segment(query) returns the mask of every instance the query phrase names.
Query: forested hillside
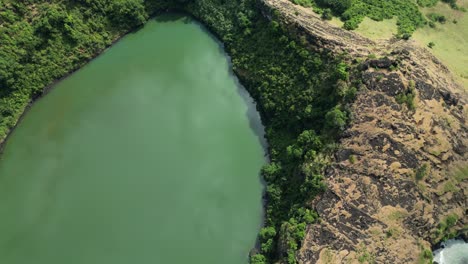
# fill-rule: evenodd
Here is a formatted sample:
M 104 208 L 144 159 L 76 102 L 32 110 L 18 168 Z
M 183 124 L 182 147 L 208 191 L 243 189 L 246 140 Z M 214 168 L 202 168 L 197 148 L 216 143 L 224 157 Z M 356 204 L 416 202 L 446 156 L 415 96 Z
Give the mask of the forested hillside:
M 138 28 L 153 14 L 171 9 L 186 12 L 197 18 L 204 24 L 224 43 L 226 50 L 232 58 L 233 68 L 247 89 L 256 100 L 266 129 L 271 163 L 263 168 L 262 174 L 266 182 L 266 195 L 267 201 L 265 227 L 260 233 L 261 248 L 252 254 L 252 263 L 270 263 L 279 259 L 289 263 L 296 263 L 296 253 L 304 237 L 306 225 L 317 220 L 317 216 L 307 204 L 317 194 L 324 190 L 322 172 L 336 146 L 335 139 L 345 127 L 349 118 L 347 105 L 354 97 L 357 91 L 350 80 L 350 67 L 341 60 L 340 55 L 312 51 L 306 39 L 290 35 L 281 23 L 275 21 L 276 12 L 272 12 L 272 22 L 263 16 L 258 2 L 254 0 L 143 1 L 137 0 L 106 0 L 48 1 L 42 0 L 18 1 L 8 0 L 0 3 L 0 139 L 4 139 L 16 123 L 28 104 L 41 95 L 45 87 L 83 65 L 128 31 Z

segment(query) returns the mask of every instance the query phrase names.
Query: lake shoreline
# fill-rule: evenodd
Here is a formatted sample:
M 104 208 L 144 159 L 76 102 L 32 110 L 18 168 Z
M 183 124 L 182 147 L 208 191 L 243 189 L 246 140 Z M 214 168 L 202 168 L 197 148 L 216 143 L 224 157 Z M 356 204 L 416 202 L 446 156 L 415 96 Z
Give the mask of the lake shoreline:
M 0 141 L 0 160 L 8 141 L 8 140 L 14 132 L 17 127 L 22 121 L 33 105 L 45 96 L 54 89 L 57 84 L 66 79 L 81 69 L 86 65 L 90 63 L 111 48 L 124 37 L 130 34 L 139 30 L 143 26 L 140 26 L 127 32 L 122 35 L 120 35 L 111 42 L 111 44 L 104 49 L 92 55 L 89 60 L 88 60 L 81 65 L 74 69 L 68 72 L 62 77 L 53 81 L 53 82 L 43 88 L 42 92 L 37 96 L 33 97 L 28 103 L 24 109 L 24 110 L 20 115 L 15 124 L 8 132 L 5 138 Z
M 447 241 L 439 241 L 439 242 L 435 244 L 431 247 L 431 250 L 432 252 L 436 251 L 440 249 L 444 249 L 445 248 L 443 244 Z M 464 243 L 468 243 L 468 236 L 462 233 L 455 237 L 448 240 L 460 240 L 466 242 Z
M 152 13 L 144 24 L 138 26 L 128 31 L 123 32 L 117 35 L 108 46 L 92 55 L 89 59 L 67 73 L 62 77 L 55 80 L 51 83 L 43 88 L 42 92 L 30 100 L 26 106 L 13 127 L 8 132 L 5 138 L 0 141 L 0 161 L 10 138 L 28 113 L 35 104 L 46 96 L 61 82 L 65 80 L 77 72 L 90 63 L 97 59 L 124 38 L 129 35 L 139 31 L 151 20 L 157 19 L 160 15 L 180 15 L 191 19 L 201 27 L 201 29 L 211 36 L 218 45 L 220 50 L 224 53 L 228 61 L 228 70 L 231 76 L 235 81 L 238 93 L 248 106 L 253 105 L 253 109 L 247 109 L 246 115 L 248 119 L 251 130 L 256 134 L 263 149 L 266 164 L 270 162 L 270 148 L 265 133 L 264 116 L 261 108 L 245 86 L 242 83 L 241 73 L 236 71 L 233 66 L 231 57 L 227 51 L 224 43 L 216 32 L 207 25 L 203 23 L 194 15 L 180 9 L 170 9 L 164 11 Z M 262 206 L 261 228 L 264 227 L 265 217 L 265 209 L 267 204 L 266 189 L 266 183 L 259 170 L 258 176 L 262 189 L 262 194 L 261 198 Z M 260 115 L 260 124 L 254 124 L 250 116 L 253 110 Z M 260 239 L 257 235 L 256 241 L 252 249 L 250 250 L 249 255 L 260 250 Z
M 265 133 L 265 112 L 242 82 L 242 73 L 235 70 L 232 63 L 232 59 L 227 50 L 225 44 L 222 40 L 220 35 L 215 32 L 215 30 L 208 25 L 203 23 L 198 17 L 184 10 L 177 8 L 153 12 L 144 23 L 129 30 L 117 34 L 110 44 L 103 49 L 95 53 L 87 60 L 43 88 L 41 93 L 31 98 L 13 126 L 8 132 L 4 138 L 0 140 L 0 160 L 1 160 L 9 140 L 15 132 L 17 128 L 34 105 L 46 96 L 61 82 L 65 80 L 90 63 L 97 59 L 124 38 L 129 35 L 139 31 L 151 20 L 157 19 L 160 15 L 180 15 L 191 19 L 197 23 L 202 29 L 214 39 L 228 60 L 228 70 L 236 82 L 237 92 L 248 105 L 252 104 L 254 109 L 248 109 L 246 113 L 251 130 L 256 134 L 263 149 L 265 161 L 265 165 L 270 162 L 270 148 Z M 260 228 L 264 227 L 265 221 L 265 211 L 268 201 L 266 194 L 266 183 L 259 170 L 258 176 L 262 189 L 261 204 L 262 202 L 261 223 Z M 257 235 L 255 243 L 250 250 L 249 255 L 260 251 L 260 237 Z M 260 117 L 260 124 L 253 124 L 250 115 L 252 111 L 256 111 Z M 250 100 L 253 102 L 248 102 Z
M 103 54 L 117 43 L 123 38 L 128 35 L 136 32 L 140 30 L 151 19 L 153 19 L 160 15 L 167 13 L 176 12 L 180 12 L 175 10 L 166 10 L 161 12 L 156 12 L 149 17 L 147 21 L 143 24 L 124 32 L 117 34 L 116 38 L 104 49 L 99 51 L 94 54 L 87 60 L 75 68 L 66 73 L 64 76 L 55 80 L 51 83 L 43 88 L 41 93 L 38 95 L 33 97 L 28 103 L 21 114 L 19 116 L 13 127 L 9 130 L 4 138 L 0 140 L 0 161 L 8 140 L 14 132 L 17 127 L 22 121 L 24 117 L 35 103 L 41 99 L 54 89 L 57 84 L 66 79 L 81 69 L 85 66 L 93 61 Z
M 208 109 L 205 115 L 192 115 L 191 111 L 199 109 L 197 107 L 177 107 L 175 104 L 168 103 L 173 109 L 181 109 L 183 112 L 189 111 L 189 115 L 185 114 L 181 116 L 180 122 L 175 123 L 167 122 L 168 126 L 172 126 L 177 133 L 170 133 L 183 139 L 177 142 L 183 142 L 181 146 L 184 152 L 189 151 L 190 147 L 197 157 L 205 150 L 198 149 L 200 143 L 198 140 L 193 149 L 190 144 L 188 146 L 184 140 L 188 135 L 184 132 L 187 124 L 199 125 L 206 118 L 208 120 L 215 118 L 215 120 L 223 120 L 229 123 L 229 126 L 219 125 L 219 128 L 230 128 L 231 125 L 236 126 L 242 122 L 245 135 L 249 135 L 250 140 L 245 146 L 238 145 L 244 141 L 240 140 L 240 134 L 233 134 L 232 136 L 223 133 L 223 137 L 212 137 L 211 142 L 222 140 L 229 144 L 226 148 L 234 147 L 240 150 L 240 153 L 256 153 L 257 160 L 244 157 L 243 154 L 235 154 L 231 161 L 228 157 L 227 163 L 221 162 L 217 164 L 226 164 L 227 165 L 219 170 L 212 170 L 229 174 L 238 175 L 233 178 L 237 179 L 237 176 L 243 176 L 250 184 L 232 184 L 230 181 L 224 181 L 234 188 L 241 189 L 240 192 L 229 192 L 227 189 L 219 188 L 217 192 L 215 189 L 220 187 L 219 184 L 224 183 L 216 180 L 210 180 L 203 186 L 208 186 L 208 192 L 196 189 L 195 194 L 199 194 L 203 198 L 208 196 L 216 199 L 207 199 L 209 205 L 213 205 L 213 200 L 215 203 L 213 208 L 223 208 L 219 204 L 230 200 L 225 197 L 235 195 L 235 200 L 238 201 L 240 193 L 242 197 L 250 197 L 247 195 L 246 188 L 255 190 L 252 197 L 251 202 L 240 202 L 244 206 L 235 207 L 243 212 L 247 206 L 255 208 L 255 213 L 249 213 L 248 215 L 254 218 L 253 224 L 248 224 L 249 229 L 233 223 L 232 227 L 239 227 L 249 240 L 246 247 L 242 247 L 237 255 L 242 258 L 242 262 L 247 259 L 249 250 L 253 247 L 256 239 L 258 244 L 257 234 L 263 222 L 264 208 L 262 203 L 262 192 L 264 191 L 259 177 L 260 168 L 266 162 L 264 159 L 265 153 L 255 135 L 249 126 L 246 114 L 249 112 L 248 109 L 255 109 L 254 104 L 244 107 L 244 101 L 253 102 L 253 99 L 248 95 L 247 90 L 237 84 L 239 84 L 238 80 L 233 78 L 231 64 L 225 52 L 221 52 L 219 44 L 216 45 L 213 38 L 210 40 L 207 34 L 203 33 L 205 42 L 194 41 L 199 47 L 209 47 L 213 56 L 208 56 L 209 58 L 218 57 L 216 61 L 224 61 L 216 66 L 216 71 L 208 69 L 200 72 L 203 75 L 198 75 L 193 66 L 197 64 L 195 59 L 189 60 L 194 62 L 188 66 L 179 63 L 186 53 L 182 52 L 174 55 L 164 51 L 169 49 L 157 48 L 162 45 L 162 47 L 173 47 L 173 43 L 183 43 L 184 36 L 192 36 L 192 35 L 183 35 L 178 38 L 179 41 L 157 41 L 162 39 L 160 37 L 153 37 L 151 41 L 146 40 L 132 46 L 127 43 L 135 42 L 135 39 L 141 39 L 141 36 L 137 34 L 129 36 L 121 41 L 123 42 L 107 52 L 104 49 L 100 54 L 105 55 L 80 71 L 72 71 L 66 76 L 57 80 L 43 89 L 38 95 L 28 104 L 27 112 L 24 110 L 21 126 L 14 131 L 16 134 L 8 142 L 9 148 L 5 154 L 3 161 L 5 165 L 1 165 L 5 176 L 12 176 L 7 178 L 17 179 L 33 189 L 47 190 L 47 193 L 54 191 L 57 185 L 55 180 L 42 181 L 52 175 L 69 175 L 60 171 L 62 167 L 73 166 L 73 168 L 79 168 L 84 171 L 90 170 L 95 171 L 93 166 L 87 167 L 83 161 L 91 160 L 93 165 L 95 161 L 100 159 L 90 158 L 85 153 L 95 153 L 96 155 L 102 155 L 100 151 L 89 151 L 90 148 L 83 146 L 79 142 L 84 142 L 89 145 L 90 139 L 100 143 L 102 136 L 96 129 L 96 125 L 112 131 L 108 133 L 112 147 L 115 150 L 109 153 L 117 153 L 120 152 L 118 149 L 123 149 L 120 143 L 114 144 L 121 141 L 124 134 L 124 141 L 122 143 L 132 147 L 147 146 L 147 144 L 138 144 L 142 137 L 138 137 L 134 140 L 134 132 L 142 133 L 141 135 L 151 135 L 152 138 L 156 134 L 147 132 L 148 124 L 152 124 L 152 128 L 161 129 L 165 122 L 158 122 L 154 120 L 155 117 L 151 114 L 148 116 L 145 113 L 161 113 L 163 116 L 165 113 L 172 113 L 172 111 L 168 111 L 164 103 L 155 103 L 154 99 L 165 100 L 169 98 L 180 98 L 180 97 L 164 97 L 160 95 L 167 95 L 166 93 L 152 92 L 157 86 L 164 91 L 174 91 L 172 85 L 166 85 L 166 80 L 161 80 L 157 76 L 160 76 L 154 71 L 145 71 L 145 74 L 150 75 L 157 79 L 149 82 L 151 78 L 142 78 L 142 84 L 153 88 L 140 91 L 140 96 L 122 96 L 121 91 L 133 91 L 133 89 L 123 89 L 133 85 L 128 86 L 129 83 L 120 80 L 133 80 L 137 78 L 128 77 L 127 73 L 135 73 L 138 77 L 139 71 L 133 71 L 134 69 L 143 69 L 135 66 L 144 67 L 138 62 L 138 58 L 144 58 L 145 62 L 149 61 L 159 66 L 144 69 L 170 69 L 163 72 L 181 68 L 189 78 L 181 78 L 185 80 L 196 80 L 200 78 L 199 76 L 209 76 L 214 73 L 222 72 L 222 74 L 216 74 L 219 78 L 228 80 L 226 82 L 230 86 L 229 89 L 224 91 L 216 88 L 226 87 L 221 85 L 222 83 L 214 79 L 212 85 L 202 85 L 202 87 L 210 87 L 211 94 L 216 95 L 217 91 L 221 91 L 217 99 L 223 99 L 223 100 L 213 100 L 215 104 L 212 105 L 203 102 L 206 97 L 198 94 L 196 98 L 191 92 L 197 93 L 200 83 L 191 82 L 181 86 L 190 91 L 184 93 L 189 99 L 180 101 L 180 99 L 177 99 L 179 103 L 186 103 L 192 101 L 205 107 L 200 108 L 200 109 Z M 103 107 L 106 107 L 110 93 L 120 92 L 118 97 L 112 97 L 113 99 L 119 98 L 125 102 L 129 98 L 135 100 L 128 105 L 133 110 L 137 105 L 140 110 L 136 112 L 138 115 L 125 116 L 125 119 L 118 112 L 123 108 L 118 108 L 117 111 L 102 111 Z M 135 180 L 127 175 L 124 175 L 127 169 L 132 167 L 127 165 L 125 162 L 112 162 L 110 166 L 105 166 L 104 173 L 98 173 L 106 177 L 113 177 L 120 173 L 110 173 L 110 171 L 120 172 L 122 179 L 131 182 L 131 186 Z M 40 166 L 25 166 L 29 168 L 23 171 L 22 166 L 11 166 L 9 162 L 15 158 L 20 161 L 30 160 L 29 155 L 39 153 L 39 160 L 51 160 L 52 162 L 37 162 Z M 190 28 L 200 33 L 199 26 L 202 23 L 186 18 L 169 21 L 168 24 L 174 24 L 176 23 L 185 27 L 183 24 L 185 21 L 190 21 Z M 69 129 L 65 133 L 72 133 L 86 140 L 77 140 L 74 136 L 71 137 L 60 132 L 60 124 L 66 123 L 69 127 L 80 128 L 71 130 Z M 256 160 L 255 168 L 250 173 L 237 173 L 238 168 L 244 168 L 250 161 Z M 158 33 L 162 27 L 160 23 L 151 19 L 142 31 L 148 33 L 148 29 L 158 28 Z M 140 116 L 145 119 L 152 119 L 138 124 L 124 122 L 127 117 L 137 117 Z M 80 199 L 80 193 L 74 193 L 74 191 L 60 192 L 60 195 L 66 195 L 72 201 L 75 202 L 77 198 Z M 144 163 L 140 160 L 136 164 L 148 164 L 152 166 L 157 166 L 151 160 L 158 160 L 154 155 L 141 155 L 147 158 Z M 234 112 L 232 109 L 237 109 L 225 106 L 232 106 L 226 103 L 224 100 L 231 100 L 233 97 L 241 108 Z M 219 106 L 226 110 L 229 115 L 223 115 L 221 111 L 217 115 L 211 115 L 213 107 Z M 150 148 L 149 154 L 163 153 L 171 147 Z M 60 186 L 68 186 L 69 189 L 75 190 L 75 181 L 61 181 Z M 128 186 L 123 184 L 116 178 L 113 179 L 110 182 L 116 182 L 112 187 L 122 187 L 125 191 Z M 26 200 L 30 196 L 24 195 L 15 190 L 10 193 Z M 82 176 L 92 175 L 93 173 L 75 173 L 73 179 L 81 181 L 82 177 L 76 177 L 81 174 Z M 76 117 L 87 114 L 90 118 L 84 118 L 85 122 L 74 121 Z M 149 111 L 145 107 L 148 106 L 162 108 L 160 111 Z M 236 239 L 230 239 L 226 240 L 229 245 L 230 241 L 238 240 L 237 237 L 239 233 L 235 232 L 227 235 L 233 235 Z M 159 159 L 159 162 L 173 161 L 178 162 L 178 158 L 166 159 Z M 244 217 L 237 217 L 241 213 L 229 219 L 237 219 L 236 221 L 244 222 Z M 114 107 L 121 107 L 123 104 L 116 104 L 114 100 L 110 100 L 110 105 Z M 25 155 L 25 158 L 17 159 L 19 157 L 13 153 L 17 151 Z M 148 185 L 147 194 L 159 193 L 152 190 L 151 185 Z M 196 52 L 195 54 L 202 54 L 193 58 L 205 58 L 205 52 Z M 128 133 L 121 133 L 119 129 L 115 129 L 114 125 L 125 129 Z M 233 159 L 241 162 L 230 169 Z M 55 143 L 70 143 L 68 147 L 58 146 Z M 82 76 L 93 74 L 95 77 L 88 80 Z M 119 91 L 106 83 L 118 84 Z M 41 170 L 39 167 L 45 164 L 46 167 L 50 165 L 50 169 Z M 38 102 L 39 99 L 46 99 L 33 108 L 33 103 Z M 257 125 L 261 123 L 257 112 L 255 121 Z M 222 230 L 227 228 L 223 224 L 210 226 L 218 226 Z M 172 67 L 167 67 L 166 62 L 174 61 Z M 45 151 L 50 147 L 55 148 L 57 152 Z M 210 129 L 211 125 L 199 126 L 206 130 Z M 125 152 L 127 153 L 143 153 L 133 151 L 129 148 Z M 22 181 L 22 175 L 28 176 L 29 180 Z M 106 82 L 97 82 L 97 78 L 104 78 Z M 130 188 L 138 192 L 146 188 Z M 47 185 L 49 182 L 52 187 L 43 188 L 43 183 Z M 212 67 L 217 64 L 206 63 L 204 65 Z M 222 146 L 222 144 L 206 144 L 211 146 Z M 53 88 L 57 88 L 54 93 L 48 94 Z M 52 195 L 62 202 L 67 199 L 58 199 L 59 196 Z M 92 177 L 88 180 L 94 183 L 96 179 Z M 239 133 L 236 129 L 229 129 L 234 133 Z M 174 142 L 166 141 L 166 147 Z M 42 154 L 50 154 L 51 157 L 43 157 Z M 37 208 L 35 204 L 31 202 L 30 207 Z M 82 189 L 88 188 L 89 184 L 83 185 Z M 84 85 L 84 92 L 80 89 L 80 85 Z M 97 69 L 107 69 L 103 72 L 97 71 Z M 175 171 L 168 168 L 169 174 Z M 149 177 L 145 179 L 154 179 L 159 177 Z M 70 76 L 65 82 L 59 82 Z M 190 117 L 202 117 L 202 120 Z M 25 152 L 22 146 L 28 146 Z M 212 162 L 211 159 L 205 159 L 206 162 Z M 7 202 L 12 199 L 0 199 Z M 47 204 L 47 206 L 54 206 L 58 204 Z M 50 104 L 50 102 L 59 102 L 58 104 Z M 231 117 L 231 114 L 235 115 L 238 119 Z M 120 169 L 115 169 L 115 166 L 121 166 Z M 187 166 L 190 169 L 198 166 Z M 116 37 L 114 44 L 120 39 Z M 153 51 L 161 51 L 152 55 Z M 219 155 L 215 157 L 223 157 L 227 155 Z M 24 193 L 34 193 L 30 191 L 24 191 Z M 218 198 L 211 196 L 220 194 Z M 187 43 L 181 46 L 191 46 Z M 118 70 L 112 70 L 115 65 Z M 180 77 L 176 76 L 174 80 L 178 80 Z M 201 78 L 204 80 L 210 80 L 210 78 Z M 69 85 L 74 82 L 79 85 Z M 188 128 L 186 131 L 196 131 Z M 49 138 L 53 144 L 48 144 Z M 99 144 L 91 144 L 92 146 L 99 146 Z M 205 42 L 211 43 L 210 45 L 205 45 Z M 130 168 L 128 173 L 134 172 Z M 96 147 L 105 151 L 105 148 Z M 20 173 L 16 173 L 15 170 L 20 170 Z M 224 207 L 224 210 L 231 208 L 229 207 Z M 100 92 L 102 87 L 105 92 Z M 225 149 L 220 153 L 225 154 Z M 201 168 L 206 168 L 207 166 L 200 166 Z M 152 174 L 155 170 L 149 170 Z M 200 215 L 196 209 L 196 215 Z M 220 221 L 225 224 L 228 221 Z M 44 95 L 49 95 L 49 97 L 43 97 Z M 208 216 L 213 214 L 202 214 Z M 162 21 L 167 17 L 163 16 Z M 167 168 L 163 165 L 160 168 Z M 167 117 L 161 121 L 166 121 Z M 124 192 L 114 192 L 120 194 Z M 180 196 L 180 194 L 175 194 L 175 196 Z M 74 208 L 69 206 L 64 208 Z M 187 33 L 184 29 L 183 34 Z M 202 89 L 199 90 L 201 92 L 205 91 Z M 70 217 L 71 222 L 74 218 Z M 128 56 L 132 54 L 137 56 Z M 76 115 L 71 113 L 80 113 Z M 38 128 L 36 132 L 34 127 Z M 250 151 L 255 148 L 256 151 Z M 45 177 L 36 177 L 42 175 Z M 69 213 L 63 214 L 68 216 Z M 116 76 L 119 80 L 115 80 Z M 81 158 L 86 157 L 82 161 Z M 220 214 L 220 215 L 228 215 L 228 214 Z M 130 208 L 135 208 L 131 205 Z M 18 217 L 11 217 L 13 219 Z M 75 72 L 74 76 L 71 76 Z M 49 194 L 45 198 L 49 197 Z
M 19 116 L 15 124 L 8 132 L 4 138 L 0 140 L 0 158 L 8 141 L 14 131 L 21 122 L 26 114 L 34 104 L 48 94 L 57 84 L 66 79 L 103 54 L 118 43 L 123 38 L 130 34 L 135 33 L 145 26 L 147 22 L 160 16 L 166 14 L 181 15 L 192 19 L 203 28 L 202 30 L 206 31 L 219 45 L 227 57 L 229 64 L 229 71 L 233 76 L 238 84 L 246 91 L 248 95 L 253 101 L 256 108 L 261 118 L 261 125 L 265 128 L 264 116 L 264 112 L 255 99 L 251 95 L 247 88 L 242 83 L 242 74 L 234 69 L 231 56 L 227 52 L 225 45 L 220 36 L 208 25 L 201 22 L 201 20 L 192 14 L 180 8 L 175 8 L 162 11 L 158 11 L 151 14 L 147 21 L 143 24 L 117 35 L 107 47 L 102 50 L 95 53 L 86 61 L 82 63 L 82 64 L 66 73 L 63 77 L 58 78 L 48 85 L 44 87 L 39 95 L 33 97 L 28 103 L 21 114 Z M 261 141 L 265 148 L 265 156 L 268 158 L 270 152 L 266 138 L 264 137 L 265 142 Z
M 134 28 L 117 35 L 117 37 L 104 49 L 95 53 L 86 61 L 77 67 L 69 71 L 62 77 L 55 80 L 51 83 L 43 88 L 42 92 L 38 96 L 34 96 L 28 103 L 21 114 L 19 116 L 13 127 L 9 130 L 4 138 L 0 140 L 0 160 L 8 141 L 8 140 L 14 132 L 17 127 L 22 121 L 32 106 L 54 89 L 57 84 L 66 79 L 103 54 L 115 45 L 123 38 L 130 34 L 135 33 L 145 26 L 145 25 L 150 19 L 155 19 L 159 16 L 166 14 L 179 14 L 190 18 L 203 27 L 202 29 L 207 31 L 219 45 L 228 58 L 229 66 L 229 70 L 235 79 L 242 87 L 252 99 L 261 119 L 261 126 L 265 129 L 264 112 L 250 93 L 242 83 L 241 74 L 234 69 L 232 65 L 232 58 L 226 51 L 225 46 L 220 37 L 214 30 L 207 25 L 202 23 L 197 17 L 190 13 L 179 8 L 175 8 L 173 9 L 169 9 L 152 13 L 148 19 L 144 24 L 139 25 Z M 265 134 L 263 134 L 265 142 L 261 141 L 265 148 L 265 157 L 269 159 L 270 150 L 268 144 Z

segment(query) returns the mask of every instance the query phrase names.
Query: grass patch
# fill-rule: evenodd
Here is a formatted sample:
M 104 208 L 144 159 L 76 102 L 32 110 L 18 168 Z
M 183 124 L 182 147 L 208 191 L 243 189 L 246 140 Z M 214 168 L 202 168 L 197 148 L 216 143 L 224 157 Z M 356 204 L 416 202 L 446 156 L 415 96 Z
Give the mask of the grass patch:
M 395 239 L 399 237 L 401 233 L 401 231 L 395 227 L 391 227 L 393 228 L 388 229 L 385 234 L 386 234 L 386 238 L 393 238 Z
M 388 216 L 390 220 L 394 221 L 398 221 L 407 217 L 408 214 L 406 212 L 400 211 L 395 211 L 393 212 Z
M 468 13 L 453 9 L 448 4 L 440 2 L 433 7 L 420 9 L 427 17 L 430 14 L 436 14 L 444 16 L 446 20 L 445 24 L 438 24 L 434 29 L 428 26 L 418 29 L 413 35 L 413 39 L 417 42 L 419 46 L 423 47 L 427 46 L 430 41 L 436 44 L 430 49 L 432 53 L 446 65 L 453 72 L 455 77 L 461 82 L 465 89 L 468 90 Z M 460 7 L 468 8 L 468 0 L 458 0 L 457 3 Z
M 367 263 L 372 264 L 376 263 L 374 254 L 370 253 L 366 247 L 364 246 L 366 245 L 362 245 L 360 249 L 358 251 L 358 262 L 361 263 Z
M 461 167 L 456 168 L 453 174 L 453 176 L 452 178 L 458 183 L 468 179 L 468 164 L 467 166 Z
M 426 26 L 419 28 L 413 33 L 412 38 L 420 47 L 431 47 L 431 52 L 447 66 L 451 70 L 458 81 L 468 90 L 468 12 L 464 12 L 453 8 L 448 4 L 441 1 L 425 0 L 418 0 L 418 4 L 423 7 L 419 9 L 429 22 Z M 364 36 L 374 40 L 385 39 L 389 39 L 398 34 L 397 17 L 378 21 L 365 17 L 355 31 Z M 333 17 L 330 23 L 339 27 L 343 27 L 344 23 L 336 17 Z M 458 0 L 457 5 L 461 8 L 468 9 L 468 0 Z M 438 22 L 431 21 L 431 16 Z M 441 20 L 446 23 L 440 25 Z M 437 14 L 435 16 L 429 14 Z M 434 27 L 430 27 L 431 23 Z
M 444 193 L 452 192 L 456 192 L 457 190 L 457 189 L 453 182 L 450 181 L 448 182 L 444 185 L 443 191 L 444 189 Z
M 373 40 L 389 39 L 397 35 L 397 19 L 395 18 L 390 19 L 381 21 L 376 21 L 366 17 L 363 20 L 359 26 L 355 31 L 360 34 Z
M 427 248 L 423 245 L 420 244 L 421 253 L 420 253 L 418 261 L 418 264 L 430 264 L 432 263 L 433 255 L 432 251 L 428 248 Z
M 437 191 L 437 193 L 439 196 L 443 195 L 447 193 L 455 193 L 459 191 L 460 190 L 452 180 L 448 180 L 450 181 L 445 182 L 443 186 Z

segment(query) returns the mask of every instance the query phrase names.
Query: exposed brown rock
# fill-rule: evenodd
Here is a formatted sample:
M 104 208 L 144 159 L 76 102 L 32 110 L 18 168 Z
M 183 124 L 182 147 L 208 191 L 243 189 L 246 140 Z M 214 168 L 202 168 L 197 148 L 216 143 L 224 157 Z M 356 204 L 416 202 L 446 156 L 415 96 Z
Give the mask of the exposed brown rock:
M 437 239 L 433 235 L 439 223 L 449 214 L 455 214 L 460 218 L 456 226 L 460 229 L 468 224 L 467 212 L 468 204 L 468 176 L 456 174 L 457 168 L 468 167 L 468 125 L 466 121 L 468 114 L 466 91 L 455 81 L 448 69 L 426 50 L 418 47 L 407 41 L 374 42 L 354 33 L 332 26 L 308 9 L 293 4 L 287 0 L 262 0 L 266 7 L 280 11 L 283 22 L 305 36 L 313 46 L 336 53 L 346 53 L 363 61 L 360 65 L 363 85 L 355 102 L 350 106 L 353 114 L 353 123 L 344 133 L 340 143 L 342 147 L 335 155 L 334 164 L 326 171 L 328 190 L 320 197 L 311 202 L 321 217 L 320 223 L 309 226 L 301 249 L 297 257 L 300 263 L 359 263 L 358 259 L 364 255 L 369 263 L 418 263 L 423 247 L 428 248 Z M 395 97 L 411 87 L 416 95 L 414 111 L 405 105 L 397 103 Z M 416 180 L 416 172 L 425 164 L 427 171 L 422 179 Z M 380 59 L 369 59 L 369 54 L 375 54 Z

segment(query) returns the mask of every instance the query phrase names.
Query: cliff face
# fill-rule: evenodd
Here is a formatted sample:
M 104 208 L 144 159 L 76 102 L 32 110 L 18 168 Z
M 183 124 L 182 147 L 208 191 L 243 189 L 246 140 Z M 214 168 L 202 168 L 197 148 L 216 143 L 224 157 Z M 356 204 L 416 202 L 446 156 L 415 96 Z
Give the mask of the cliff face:
M 448 69 L 426 50 L 414 46 L 411 42 L 398 40 L 377 43 L 354 33 L 331 26 L 307 9 L 294 5 L 287 0 L 264 0 L 263 5 L 279 11 L 284 23 L 305 35 L 314 47 L 338 53 L 347 53 L 361 71 L 359 77 L 362 82 L 356 101 L 352 104 L 353 121 L 341 139 L 341 149 L 335 154 L 334 161 L 326 173 L 328 190 L 311 203 L 320 215 L 320 223 L 309 226 L 297 260 L 302 263 L 417 263 L 429 260 L 429 256 L 424 256 L 424 250 L 448 233 L 460 230 L 468 224 L 467 214 L 468 202 L 468 154 L 467 95 L 463 87 L 456 83 Z

